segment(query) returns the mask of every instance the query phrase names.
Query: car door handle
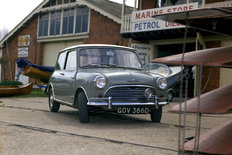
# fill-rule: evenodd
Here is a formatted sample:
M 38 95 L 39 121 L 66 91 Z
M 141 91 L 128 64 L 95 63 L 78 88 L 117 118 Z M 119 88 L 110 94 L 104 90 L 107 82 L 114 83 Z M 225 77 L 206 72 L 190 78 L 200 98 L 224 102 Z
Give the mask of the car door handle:
M 58 73 L 63 76 L 66 74 L 62 73 Z

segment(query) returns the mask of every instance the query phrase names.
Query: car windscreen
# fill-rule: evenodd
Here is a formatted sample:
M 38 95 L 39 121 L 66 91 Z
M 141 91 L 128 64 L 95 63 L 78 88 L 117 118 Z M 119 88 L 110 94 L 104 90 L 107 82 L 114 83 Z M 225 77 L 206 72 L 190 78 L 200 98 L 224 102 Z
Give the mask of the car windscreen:
M 79 66 L 83 68 L 84 67 L 120 67 L 125 68 L 142 69 L 142 66 L 137 54 L 134 52 L 129 50 L 112 48 L 87 48 L 79 50 Z

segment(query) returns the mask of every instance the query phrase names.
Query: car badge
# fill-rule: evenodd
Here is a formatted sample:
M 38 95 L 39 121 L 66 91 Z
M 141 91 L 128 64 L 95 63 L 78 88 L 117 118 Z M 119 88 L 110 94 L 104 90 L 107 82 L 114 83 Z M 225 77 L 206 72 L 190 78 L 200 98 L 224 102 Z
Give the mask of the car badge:
M 135 80 L 136 79 L 132 79 L 126 82 L 132 82 L 132 83 L 136 82 L 140 82 Z
M 135 79 L 131 79 L 131 82 L 135 82 Z

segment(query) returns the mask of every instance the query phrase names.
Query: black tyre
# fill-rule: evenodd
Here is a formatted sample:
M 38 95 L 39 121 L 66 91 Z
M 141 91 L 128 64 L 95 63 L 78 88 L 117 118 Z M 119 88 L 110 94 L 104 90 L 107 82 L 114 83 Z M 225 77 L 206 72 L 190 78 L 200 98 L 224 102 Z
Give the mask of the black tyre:
M 87 99 L 84 93 L 85 92 L 80 92 L 78 96 L 78 106 L 79 120 L 81 123 L 85 123 L 89 122 L 89 113 L 87 105 Z
M 59 103 L 54 100 L 54 96 L 51 88 L 48 93 L 49 94 L 49 98 L 48 99 L 50 111 L 54 112 L 58 112 L 60 107 L 60 103 Z
M 151 118 L 151 121 L 155 123 L 160 123 L 162 116 L 162 107 L 159 107 L 159 109 L 152 110 L 150 114 Z

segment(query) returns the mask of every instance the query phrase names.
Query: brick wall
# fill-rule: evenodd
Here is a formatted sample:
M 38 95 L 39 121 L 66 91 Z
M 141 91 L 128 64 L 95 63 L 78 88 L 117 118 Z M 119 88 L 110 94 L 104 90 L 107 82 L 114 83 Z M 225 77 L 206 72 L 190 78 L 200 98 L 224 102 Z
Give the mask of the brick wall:
M 222 2 L 226 0 L 206 0 L 205 3 L 208 4 L 206 3 L 211 3 Z
M 154 0 L 142 0 L 142 10 L 148 9 L 155 8 L 155 4 L 157 4 L 155 2 L 157 1 Z M 138 2 L 141 3 L 141 1 Z
M 97 12 L 93 10 L 91 10 L 90 23 L 90 27 L 89 38 L 85 39 L 84 38 L 84 43 L 87 44 L 107 44 L 122 45 L 127 46 L 128 44 L 128 39 L 124 38 L 121 37 L 120 32 L 120 24 L 117 23 L 105 16 L 104 16 Z
M 16 61 L 18 58 L 18 37 L 21 36 L 26 35 L 30 35 L 31 39 L 30 41 L 30 45 L 24 47 L 28 47 L 28 54 L 29 54 L 27 58 L 34 64 L 42 65 L 42 44 L 37 42 L 36 43 L 37 31 L 38 18 L 36 17 L 35 17 L 25 24 L 21 30 L 10 39 L 7 44 L 8 44 L 3 50 L 3 57 L 8 57 L 7 54 L 7 49 L 6 47 L 8 47 L 10 60 L 13 76 L 14 79 L 15 71 L 15 67 Z M 11 74 L 9 66 L 9 64 L 8 62 L 5 74 L 5 80 L 11 80 Z M 30 81 L 36 82 L 36 80 L 31 78 L 30 77 Z M 4 80 L 3 73 L 2 75 L 2 79 Z
M 125 38 L 122 38 L 120 34 L 120 24 L 117 23 L 105 16 L 104 16 L 97 12 L 93 10 L 91 10 L 90 23 L 90 29 L 89 38 L 84 39 L 84 43 L 89 44 L 107 44 L 122 45 L 127 46 L 129 41 Z M 37 16 L 36 16 L 28 22 L 19 30 L 17 34 L 13 35 L 13 36 L 8 42 L 8 47 L 10 54 L 10 59 L 13 76 L 13 80 L 14 79 L 15 73 L 15 66 L 16 60 L 19 58 L 17 57 L 18 51 L 18 37 L 24 35 L 30 35 L 31 37 L 31 42 L 29 48 L 28 46 L 29 51 L 29 55 L 28 58 L 33 64 L 42 65 L 43 59 L 43 43 L 36 42 L 37 32 L 38 19 Z M 9 64 L 7 64 L 7 66 L 5 74 L 5 79 L 11 80 L 10 68 L 9 70 Z M 6 47 L 3 50 L 3 57 L 7 57 Z M 33 78 L 30 78 L 29 82 L 30 81 L 37 83 L 39 81 Z M 3 74 L 2 75 L 2 79 L 4 79 Z

